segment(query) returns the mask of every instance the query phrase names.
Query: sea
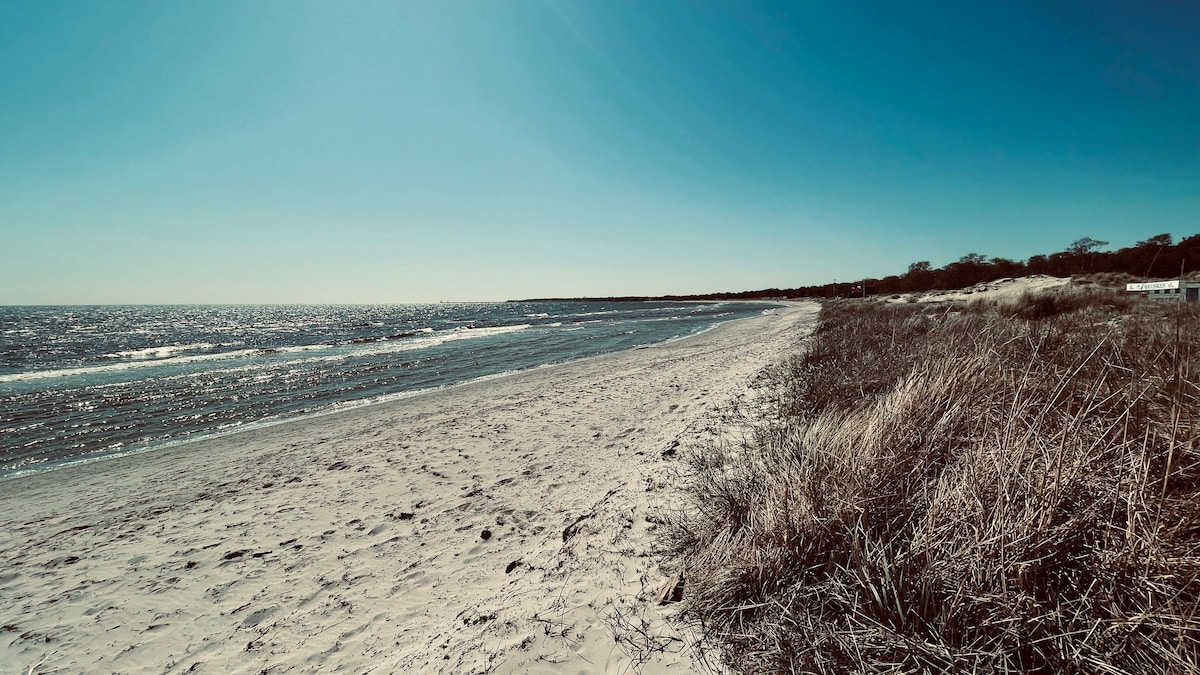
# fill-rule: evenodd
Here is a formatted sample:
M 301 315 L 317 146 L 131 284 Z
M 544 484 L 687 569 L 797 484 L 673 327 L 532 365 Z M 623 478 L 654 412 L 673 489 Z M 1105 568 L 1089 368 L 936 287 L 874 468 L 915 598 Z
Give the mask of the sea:
M 717 302 L 512 302 L 405 305 L 189 306 L 104 306 L 0 307 L 0 481 L 74 464 L 133 454 L 302 417 L 395 400 L 446 386 L 688 337 L 723 322 L 774 311 L 760 303 Z

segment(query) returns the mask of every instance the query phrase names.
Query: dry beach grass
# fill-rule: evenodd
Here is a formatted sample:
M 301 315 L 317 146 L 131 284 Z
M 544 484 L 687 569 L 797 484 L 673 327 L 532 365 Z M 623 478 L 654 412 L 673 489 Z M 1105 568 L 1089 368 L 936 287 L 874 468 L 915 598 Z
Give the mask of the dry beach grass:
M 1200 671 L 1200 436 L 1197 426 L 1199 314 L 1191 307 L 1140 301 L 1099 284 L 1074 284 L 1042 293 L 944 305 L 830 302 L 806 352 L 775 368 L 760 386 L 759 407 L 745 414 L 746 442 L 718 446 L 690 455 L 691 508 L 673 524 L 671 541 L 686 580 L 685 607 L 719 645 L 727 663 L 741 672 L 897 672 L 1192 673 Z

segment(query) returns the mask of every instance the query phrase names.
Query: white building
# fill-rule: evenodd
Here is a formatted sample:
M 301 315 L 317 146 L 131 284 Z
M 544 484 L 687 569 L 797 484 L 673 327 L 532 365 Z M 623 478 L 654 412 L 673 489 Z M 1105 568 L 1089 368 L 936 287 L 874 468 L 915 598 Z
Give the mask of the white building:
M 1126 291 L 1146 293 L 1149 298 L 1156 300 L 1196 302 L 1200 301 L 1200 282 L 1194 282 L 1175 280 L 1166 281 L 1135 283 L 1129 283 L 1126 287 Z

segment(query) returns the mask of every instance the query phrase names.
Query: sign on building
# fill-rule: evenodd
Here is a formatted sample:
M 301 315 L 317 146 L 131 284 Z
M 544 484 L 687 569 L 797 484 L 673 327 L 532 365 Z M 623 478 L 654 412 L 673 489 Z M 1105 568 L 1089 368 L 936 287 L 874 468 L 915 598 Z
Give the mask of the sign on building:
M 1144 292 L 1151 300 L 1164 300 L 1190 302 L 1200 302 L 1200 282 L 1173 280 L 1166 281 L 1135 283 L 1128 283 L 1126 287 L 1127 291 L 1138 292 Z
M 1180 288 L 1180 282 L 1177 280 L 1172 280 L 1168 281 L 1149 282 L 1139 283 L 1128 283 L 1126 287 L 1126 291 L 1148 291 L 1161 290 L 1176 289 Z

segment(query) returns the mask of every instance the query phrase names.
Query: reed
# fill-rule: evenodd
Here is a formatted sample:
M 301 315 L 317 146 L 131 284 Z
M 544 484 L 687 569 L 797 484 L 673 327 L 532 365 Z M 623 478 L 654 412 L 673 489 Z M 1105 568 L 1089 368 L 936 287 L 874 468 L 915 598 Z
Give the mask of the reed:
M 1195 336 L 1200 335 L 1200 316 L 1190 307 L 1136 301 L 1096 284 L 1012 301 L 929 307 L 845 302 L 828 304 L 807 351 L 774 369 L 764 384 L 770 404 L 751 422 L 748 440 L 693 454 L 688 461 L 690 507 L 671 524 L 668 542 L 684 571 L 686 611 L 701 623 L 734 671 L 759 673 L 927 672 L 932 671 L 1080 673 L 1200 672 L 1200 444 Z

